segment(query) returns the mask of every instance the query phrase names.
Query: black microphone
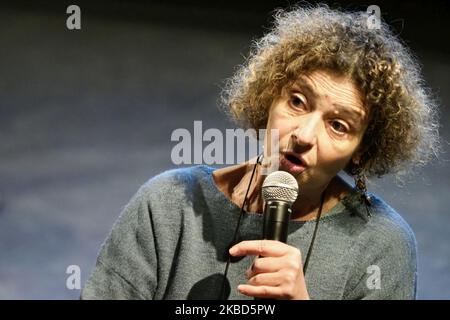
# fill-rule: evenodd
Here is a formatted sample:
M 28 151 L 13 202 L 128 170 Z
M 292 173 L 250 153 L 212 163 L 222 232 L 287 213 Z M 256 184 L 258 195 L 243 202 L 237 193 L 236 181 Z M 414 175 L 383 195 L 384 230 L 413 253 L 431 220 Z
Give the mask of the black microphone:
M 282 171 L 275 171 L 267 176 L 263 182 L 262 191 L 262 195 L 265 202 L 263 226 L 263 239 L 272 240 L 276 240 L 285 243 L 287 242 L 288 228 L 290 217 L 292 210 L 291 208 L 298 195 L 298 184 L 295 178 L 290 173 Z M 274 300 L 272 299 L 254 298 L 257 300 Z
M 264 181 L 262 188 L 262 195 L 265 202 L 263 229 L 263 239 L 276 240 L 285 243 L 287 242 L 288 228 L 290 218 L 292 211 L 291 207 L 297 198 L 298 194 L 298 184 L 295 178 L 290 173 L 283 171 L 277 171 L 268 175 Z

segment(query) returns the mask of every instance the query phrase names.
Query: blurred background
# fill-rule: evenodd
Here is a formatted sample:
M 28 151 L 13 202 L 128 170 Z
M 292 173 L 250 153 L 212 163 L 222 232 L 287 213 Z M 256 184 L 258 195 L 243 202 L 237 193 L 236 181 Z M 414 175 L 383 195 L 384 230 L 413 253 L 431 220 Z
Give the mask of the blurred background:
M 270 25 L 273 9 L 286 7 L 295 1 L 163 1 L 11 1 L 0 3 L 0 299 L 78 299 L 80 291 L 66 288 L 67 266 L 80 266 L 82 287 L 92 270 L 99 248 L 124 205 L 143 183 L 158 172 L 176 167 L 171 161 L 171 151 L 176 143 L 171 141 L 171 132 L 180 127 L 193 132 L 193 120 L 203 120 L 203 128 L 236 128 L 217 108 L 219 94 L 224 81 L 244 60 L 251 42 L 264 34 Z M 378 194 L 400 212 L 415 232 L 419 247 L 419 274 L 418 293 L 420 299 L 450 299 L 450 217 L 449 116 L 450 88 L 449 5 L 444 2 L 367 2 L 358 0 L 350 2 L 329 2 L 330 7 L 365 10 L 370 4 L 378 4 L 384 19 L 393 26 L 422 62 L 425 78 L 441 103 L 441 129 L 445 152 L 441 159 L 429 165 L 404 187 L 397 187 L 391 178 L 372 181 L 368 189 Z M 68 30 L 66 9 L 71 3 L 81 7 L 81 30 Z

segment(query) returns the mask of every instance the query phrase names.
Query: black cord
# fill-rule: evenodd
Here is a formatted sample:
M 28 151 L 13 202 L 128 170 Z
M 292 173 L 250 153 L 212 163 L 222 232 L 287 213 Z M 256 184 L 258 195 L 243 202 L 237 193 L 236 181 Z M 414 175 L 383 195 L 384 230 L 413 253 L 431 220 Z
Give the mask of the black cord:
M 242 204 L 240 213 L 237 224 L 235 230 L 232 242 L 230 246 L 230 247 L 236 243 L 237 236 L 242 218 L 244 214 L 244 207 L 247 201 L 247 197 L 253 178 L 257 165 L 261 163 L 260 162 L 262 158 L 262 154 L 260 155 L 259 155 L 254 166 L 248 187 L 245 195 L 243 204 Z M 224 294 L 228 271 L 231 260 L 231 256 L 227 249 L 227 255 L 228 257 L 223 277 L 222 285 L 220 293 L 219 300 L 221 300 L 225 299 Z
M 325 195 L 325 190 L 321 196 L 321 201 L 318 214 L 316 218 L 315 228 L 313 234 L 305 261 L 303 269 L 304 276 L 305 275 L 308 267 L 309 261 L 315 241 L 321 216 Z M 254 167 L 252 173 L 250 180 L 241 209 L 238 221 L 230 247 L 235 244 L 241 221 L 244 214 L 244 207 L 247 201 L 247 197 L 253 178 L 257 166 L 261 162 L 262 154 L 258 156 L 258 157 Z M 227 255 L 228 257 L 223 277 L 221 289 L 219 297 L 219 300 L 227 299 L 224 296 L 225 286 L 230 263 L 231 261 L 231 256 L 227 249 Z
M 309 261 L 312 251 L 315 241 L 319 224 L 323 206 L 325 195 L 325 189 L 322 193 L 321 197 L 321 201 L 318 214 L 316 218 L 315 228 L 313 234 L 310 245 L 308 251 L 305 261 L 303 269 L 304 276 L 306 273 L 308 267 Z

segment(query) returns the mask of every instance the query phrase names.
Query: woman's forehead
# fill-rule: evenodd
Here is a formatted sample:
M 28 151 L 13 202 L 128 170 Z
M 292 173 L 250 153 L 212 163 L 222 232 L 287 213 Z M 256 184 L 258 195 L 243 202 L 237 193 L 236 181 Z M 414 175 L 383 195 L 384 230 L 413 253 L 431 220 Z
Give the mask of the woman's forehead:
M 355 113 L 355 116 L 361 117 L 361 121 L 365 118 L 367 113 L 360 90 L 355 85 L 352 80 L 345 76 L 339 75 L 334 73 L 321 70 L 319 70 L 299 76 L 297 80 L 292 84 L 292 88 L 300 90 L 310 99 L 315 101 L 323 101 L 334 110 L 343 113 Z

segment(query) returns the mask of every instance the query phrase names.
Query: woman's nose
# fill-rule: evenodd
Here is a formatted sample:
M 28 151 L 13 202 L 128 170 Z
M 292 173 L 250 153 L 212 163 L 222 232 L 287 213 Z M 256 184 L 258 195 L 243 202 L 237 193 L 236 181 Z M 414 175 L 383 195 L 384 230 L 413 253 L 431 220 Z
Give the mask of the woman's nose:
M 317 137 L 317 133 L 320 122 L 320 114 L 311 114 L 304 117 L 298 126 L 292 134 L 293 138 L 298 145 L 305 146 L 312 146 L 316 141 Z

